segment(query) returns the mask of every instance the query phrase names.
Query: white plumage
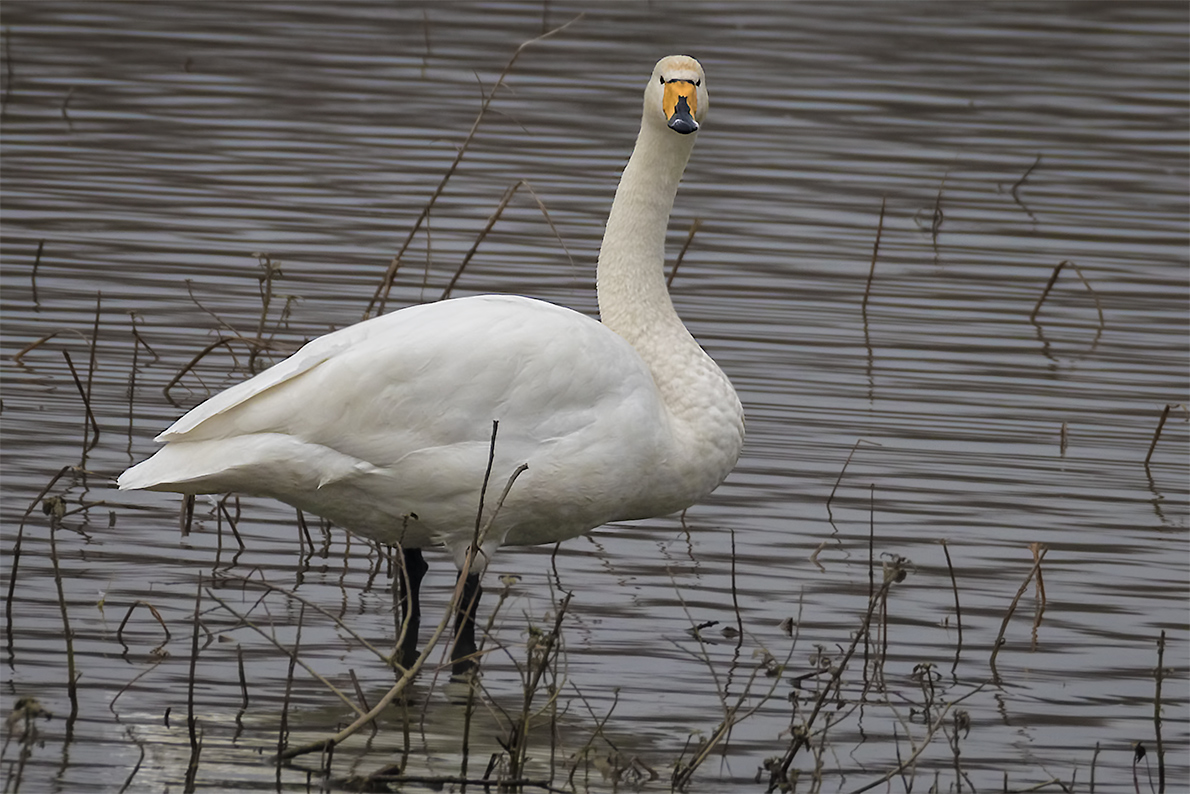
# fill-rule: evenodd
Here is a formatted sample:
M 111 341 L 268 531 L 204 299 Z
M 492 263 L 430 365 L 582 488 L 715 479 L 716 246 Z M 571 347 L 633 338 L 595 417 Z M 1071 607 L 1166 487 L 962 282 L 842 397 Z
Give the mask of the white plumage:
M 499 425 L 486 508 L 490 511 L 509 476 L 521 463 L 529 466 L 513 486 L 472 566 L 479 574 L 499 545 L 555 543 L 611 521 L 660 515 L 686 508 L 715 488 L 733 467 L 743 442 L 743 410 L 727 378 L 684 328 L 673 308 L 664 282 L 664 237 L 673 200 L 707 104 L 703 71 L 693 58 L 673 55 L 658 62 L 646 90 L 641 132 L 616 194 L 599 259 L 598 286 L 601 322 L 553 304 L 517 296 L 485 295 L 410 307 L 322 336 L 272 368 L 204 402 L 157 437 L 167 446 L 120 477 L 119 487 L 198 493 L 240 492 L 274 497 L 365 536 L 411 549 L 444 544 L 460 565 L 474 536 L 494 419 Z

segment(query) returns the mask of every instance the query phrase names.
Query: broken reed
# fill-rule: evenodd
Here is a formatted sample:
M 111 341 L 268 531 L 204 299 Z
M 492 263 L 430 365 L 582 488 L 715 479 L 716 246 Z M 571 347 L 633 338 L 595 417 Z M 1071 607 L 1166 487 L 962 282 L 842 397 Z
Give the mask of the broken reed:
M 399 249 L 392 259 L 363 314 L 364 319 L 373 316 L 374 308 L 376 314 L 384 313 L 386 302 L 402 258 L 424 223 L 466 154 L 492 101 L 524 50 L 530 46 L 551 37 L 564 30 L 582 18 L 584 14 L 580 14 L 568 22 L 520 44 L 490 90 L 484 93 L 480 109 L 471 128 L 439 183 L 427 201 Z

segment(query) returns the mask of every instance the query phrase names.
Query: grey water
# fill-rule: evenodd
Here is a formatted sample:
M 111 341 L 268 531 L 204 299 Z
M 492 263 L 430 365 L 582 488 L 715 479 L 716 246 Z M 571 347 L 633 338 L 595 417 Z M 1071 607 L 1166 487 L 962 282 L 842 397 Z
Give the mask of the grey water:
M 892 589 L 882 629 L 887 657 L 860 643 L 809 751 L 794 758 L 800 790 L 853 791 L 893 771 L 926 738 L 926 693 L 950 715 L 913 765 L 877 790 L 1020 790 L 1056 779 L 1101 792 L 1190 786 L 1188 474 L 1189 11 L 1184 3 L 568 3 L 4 2 L 0 211 L 2 591 L 8 593 L 2 698 L 36 697 L 53 718 L 36 720 L 37 741 L 20 743 L 21 721 L 8 725 L 0 767 L 9 791 L 181 791 L 190 754 L 186 720 L 195 594 L 205 582 L 193 701 L 204 735 L 196 788 L 307 790 L 304 773 L 272 769 L 290 656 L 208 597 L 207 589 L 288 648 L 301 620 L 300 659 L 352 697 L 352 672 L 372 704 L 392 685 L 392 673 L 331 619 L 233 578 L 263 578 L 308 599 L 381 648 L 393 637 L 389 582 L 377 552 L 308 516 L 316 553 L 308 553 L 293 509 L 261 499 L 226 504 L 246 547 L 240 552 L 214 499 L 199 499 L 190 535 L 180 534 L 177 496 L 114 491 L 114 476 L 155 449 L 152 438 L 185 410 L 318 335 L 360 319 L 387 269 L 464 143 L 482 102 L 521 43 L 584 15 L 519 55 L 397 271 L 387 309 L 438 299 L 478 240 L 452 294 L 519 292 L 595 314 L 594 259 L 617 179 L 638 128 L 642 84 L 659 56 L 684 51 L 705 65 L 712 103 L 671 218 L 670 262 L 694 232 L 671 288 L 680 315 L 735 383 L 748 414 L 747 448 L 725 485 L 686 514 L 604 528 L 555 548 L 502 550 L 491 565 L 481 620 L 506 596 L 493 625 L 469 772 L 480 775 L 522 693 L 519 676 L 531 630 L 551 625 L 568 591 L 554 733 L 536 741 L 531 774 L 567 790 L 611 790 L 617 783 L 579 758 L 612 757 L 623 787 L 664 792 L 675 764 L 714 731 L 738 697 L 740 723 L 693 776 L 694 792 L 764 792 L 766 759 L 782 756 L 821 683 L 792 684 L 826 656 L 838 664 L 865 618 L 871 572 L 901 557 L 909 575 Z M 391 721 L 335 754 L 336 781 L 402 760 L 423 776 L 459 774 L 462 715 L 455 690 L 425 675 L 414 690 L 412 750 Z M 322 683 L 298 667 L 286 717 L 295 743 L 347 724 L 353 713 Z M 68 700 L 68 658 L 44 497 L 67 511 L 54 535 L 78 679 L 78 713 Z M 428 554 L 427 623 L 444 612 L 455 574 L 444 554 Z M 1009 618 L 994 667 L 988 662 L 1015 595 L 1035 564 L 1032 544 L 1042 544 L 1044 597 L 1031 582 Z M 244 344 L 218 345 L 164 391 L 204 348 L 234 337 L 269 341 L 255 358 Z M 69 353 L 100 430 L 90 447 L 84 403 L 63 353 Z M 487 235 L 480 235 L 508 187 L 525 181 Z M 264 261 L 277 266 L 262 321 Z M 1035 314 L 1047 280 L 1068 261 Z

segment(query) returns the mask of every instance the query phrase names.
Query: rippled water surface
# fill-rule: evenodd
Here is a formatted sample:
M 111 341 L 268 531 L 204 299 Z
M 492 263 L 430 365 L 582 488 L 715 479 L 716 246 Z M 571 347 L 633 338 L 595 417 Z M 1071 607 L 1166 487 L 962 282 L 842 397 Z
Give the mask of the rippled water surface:
M 347 629 L 383 647 L 393 634 L 388 574 L 376 550 L 310 518 L 311 555 L 292 508 L 255 498 L 226 503 L 245 546 L 240 551 L 213 499 L 199 500 L 189 536 L 180 535 L 177 496 L 114 491 L 114 476 L 155 449 L 151 438 L 187 408 L 313 337 L 357 320 L 471 130 L 482 100 L 521 43 L 586 12 L 568 28 L 523 50 L 402 261 L 387 307 L 438 299 L 475 243 L 453 295 L 506 290 L 594 312 L 594 261 L 614 186 L 638 128 L 641 87 L 658 56 L 687 51 L 705 64 L 712 103 L 671 220 L 670 261 L 700 221 L 672 287 L 679 313 L 736 384 L 748 414 L 748 442 L 737 469 L 714 495 L 684 515 L 603 528 L 553 549 L 504 549 L 491 565 L 481 618 L 496 617 L 465 770 L 463 686 L 420 678 L 409 704 L 336 751 L 329 788 L 395 763 L 422 777 L 482 776 L 520 701 L 528 628 L 549 629 L 567 592 L 555 704 L 531 737 L 529 776 L 569 791 L 626 789 L 668 790 L 675 763 L 690 763 L 730 710 L 739 723 L 692 775 L 694 792 L 761 792 L 826 682 L 814 665 L 841 662 L 866 616 L 871 574 L 903 557 L 906 570 L 813 721 L 813 741 L 788 764 L 798 790 L 855 791 L 910 763 L 876 790 L 1020 790 L 1055 780 L 1081 791 L 1183 790 L 1190 782 L 1188 759 L 1187 86 L 1189 53 L 1186 4 L 571 4 L 53 3 L 7 0 L 3 22 L 3 574 L 8 603 L 3 699 L 35 696 L 52 715 L 22 744 L 20 719 L 10 725 L 0 765 L 10 790 L 182 791 L 190 757 L 188 682 L 202 739 L 195 787 L 306 790 L 310 756 L 278 777 L 271 764 L 284 711 L 293 744 L 351 722 L 351 708 L 300 665 L 286 686 L 300 623 L 299 659 L 353 700 L 379 701 L 393 676 Z M 445 609 L 455 574 L 445 555 L 431 553 L 424 605 L 434 623 Z M 164 391 L 205 347 L 236 336 L 272 342 L 254 361 L 243 343 L 218 346 Z M 1011 605 L 1034 565 L 1034 543 L 1043 545 L 1044 601 L 1034 582 Z M 78 704 L 72 716 L 64 616 L 70 622 Z M 506 189 L 525 180 L 487 237 L 479 238 Z M 45 508 L 66 512 L 55 534 L 60 599 Z M 201 575 L 199 653 L 192 672 L 191 638 Z M 280 263 L 263 312 L 262 262 Z M 263 579 L 308 601 L 264 592 L 238 578 Z M 80 389 L 86 392 L 100 432 L 91 446 Z M 1055 266 L 1068 263 L 1031 319 Z

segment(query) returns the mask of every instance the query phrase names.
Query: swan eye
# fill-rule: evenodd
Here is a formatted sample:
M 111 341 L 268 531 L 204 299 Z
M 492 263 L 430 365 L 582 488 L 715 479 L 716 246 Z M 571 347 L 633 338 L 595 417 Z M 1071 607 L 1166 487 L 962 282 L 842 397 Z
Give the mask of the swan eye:
M 694 85 L 697 87 L 701 86 L 701 79 L 699 79 L 695 81 Z
M 659 75 L 659 83 L 663 85 L 667 82 L 662 74 L 660 77 Z

